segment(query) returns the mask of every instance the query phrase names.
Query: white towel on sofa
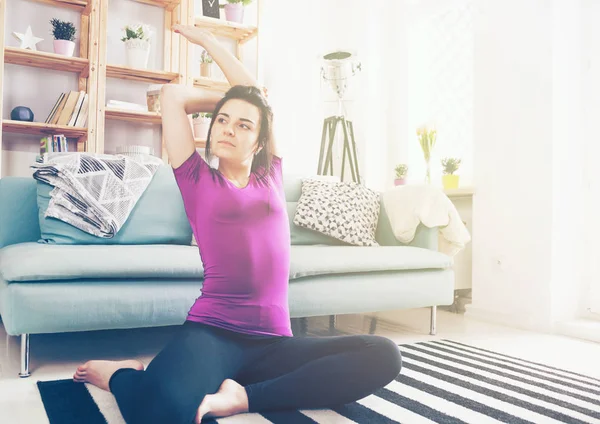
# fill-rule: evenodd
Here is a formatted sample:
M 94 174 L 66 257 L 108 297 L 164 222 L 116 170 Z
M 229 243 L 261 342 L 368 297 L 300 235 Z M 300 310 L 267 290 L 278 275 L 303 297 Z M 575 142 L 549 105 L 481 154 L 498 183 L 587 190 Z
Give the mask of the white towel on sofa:
M 417 228 L 420 223 L 429 228 L 440 227 L 440 232 L 443 237 L 440 243 L 439 251 L 448 255 L 453 256 L 464 248 L 471 239 L 470 235 L 454 205 L 441 189 L 428 185 L 405 185 L 384 191 L 382 195 L 385 209 L 388 215 L 393 232 L 397 240 L 403 243 L 408 243 L 413 240 Z
M 33 175 L 34 179 L 56 186 L 50 193 L 51 198 L 45 216 L 62 220 L 85 232 L 104 238 L 112 238 L 123 226 L 137 202 L 151 181 L 156 171 L 163 163 L 161 159 L 150 155 L 140 155 L 132 156 L 82 153 L 49 153 L 45 162 L 35 164 L 30 167 L 36 169 Z

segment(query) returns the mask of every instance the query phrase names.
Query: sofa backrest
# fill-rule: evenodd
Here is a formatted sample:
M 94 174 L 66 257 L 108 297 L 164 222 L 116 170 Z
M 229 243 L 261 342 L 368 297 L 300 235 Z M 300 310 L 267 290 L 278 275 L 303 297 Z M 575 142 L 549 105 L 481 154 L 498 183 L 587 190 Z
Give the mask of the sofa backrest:
M 37 241 L 41 238 L 38 212 L 37 193 L 38 182 L 32 178 L 22 177 L 5 177 L 0 179 L 0 248 L 7 245 L 23 242 Z M 303 176 L 287 174 L 284 177 L 284 188 L 286 197 L 292 245 L 307 244 L 321 244 L 340 245 L 344 243 L 318 232 L 296 226 L 293 221 L 298 201 L 301 195 L 301 184 Z M 392 233 L 388 218 L 382 203 L 376 236 L 377 241 L 383 245 L 395 245 L 400 244 L 395 239 Z M 179 189 L 173 181 L 173 190 Z M 419 245 L 418 241 L 410 244 Z
M 40 230 L 38 216 L 36 182 L 33 178 L 17 177 L 8 177 L 0 178 L 0 248 L 9 245 L 24 242 L 38 241 L 40 235 Z

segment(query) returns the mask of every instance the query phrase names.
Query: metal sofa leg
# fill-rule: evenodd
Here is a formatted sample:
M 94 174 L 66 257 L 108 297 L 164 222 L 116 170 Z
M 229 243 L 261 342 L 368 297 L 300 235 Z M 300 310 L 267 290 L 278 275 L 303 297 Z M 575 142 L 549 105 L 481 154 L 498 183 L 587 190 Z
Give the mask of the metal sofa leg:
M 436 322 L 437 318 L 436 314 L 437 310 L 437 306 L 432 306 L 431 309 L 430 328 L 430 335 L 436 335 Z
M 335 334 L 336 326 L 336 315 L 330 315 L 329 318 L 329 331 L 331 335 Z
M 307 335 L 308 325 L 307 317 L 304 317 L 300 318 L 300 332 L 302 336 L 306 336 Z
M 370 324 L 369 333 L 371 335 L 375 334 L 376 329 L 378 321 L 378 318 L 376 317 L 372 317 L 371 320 Z
M 30 334 L 21 334 L 21 344 L 20 371 L 19 375 L 22 379 L 30 376 L 29 368 L 30 350 Z

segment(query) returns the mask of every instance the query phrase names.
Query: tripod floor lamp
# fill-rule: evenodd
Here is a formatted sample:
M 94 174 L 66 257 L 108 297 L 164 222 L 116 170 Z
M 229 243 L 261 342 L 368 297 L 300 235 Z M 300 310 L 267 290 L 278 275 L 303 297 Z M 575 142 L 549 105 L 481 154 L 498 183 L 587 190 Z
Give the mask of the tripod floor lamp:
M 357 151 L 352 121 L 347 120 L 343 105 L 343 97 L 347 88 L 348 79 L 355 75 L 356 71 L 361 69 L 361 64 L 353 57 L 352 53 L 340 51 L 323 55 L 323 64 L 321 70 L 322 78 L 329 83 L 338 96 L 338 114 L 324 118 L 317 175 L 334 175 L 333 153 L 335 146 L 336 135 L 341 135 L 342 141 L 341 178 L 343 182 L 346 164 L 348 164 L 354 182 L 361 183 L 358 162 Z

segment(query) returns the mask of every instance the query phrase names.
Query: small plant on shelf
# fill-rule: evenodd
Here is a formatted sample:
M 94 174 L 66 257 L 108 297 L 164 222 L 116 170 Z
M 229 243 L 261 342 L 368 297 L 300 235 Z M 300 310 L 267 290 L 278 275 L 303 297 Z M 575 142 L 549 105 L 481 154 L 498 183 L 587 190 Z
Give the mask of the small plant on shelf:
M 53 27 L 52 33 L 56 41 L 57 40 L 64 40 L 73 41 L 75 40 L 76 28 L 73 23 L 66 21 L 62 21 L 58 19 L 54 18 L 49 21 Z
M 203 63 L 213 63 L 213 60 L 206 50 L 203 50 L 200 57 L 200 62 Z
M 443 170 L 442 182 L 445 189 L 454 189 L 458 188 L 459 182 L 459 175 L 453 175 L 459 168 L 461 164 L 461 158 L 456 158 L 448 157 L 442 159 L 441 163 L 444 169 Z
M 193 121 L 194 137 L 201 139 L 206 139 L 207 137 L 211 119 L 212 117 L 212 113 L 195 113 L 192 115 Z
M 52 34 L 54 38 L 53 45 L 55 53 L 67 56 L 73 56 L 75 46 L 74 39 L 75 41 L 76 27 L 72 22 L 64 21 L 54 18 L 50 20 L 52 27 Z
M 226 4 L 220 5 L 225 11 L 226 21 L 234 22 L 242 24 L 244 16 L 244 8 L 250 4 L 253 0 L 226 0 Z
M 133 68 L 146 69 L 148 62 L 150 50 L 150 40 L 152 37 L 152 30 L 149 25 L 140 23 L 127 25 L 123 28 L 124 34 L 120 41 L 124 42 L 126 50 L 126 66 Z
M 461 163 L 461 159 L 459 158 L 453 158 L 449 157 L 451 158 L 443 158 L 441 162 L 442 162 L 442 166 L 444 167 L 444 174 L 447 175 L 453 175 L 459 168 Z
M 208 53 L 206 50 L 203 50 L 200 57 L 200 76 L 210 78 L 211 76 L 211 71 L 212 67 L 213 59 Z
M 126 42 L 129 40 L 138 40 L 149 41 L 152 35 L 152 32 L 150 26 L 146 24 L 136 23 L 138 24 L 133 24 L 127 25 L 123 28 L 124 34 L 120 41 Z
M 398 186 L 399 185 L 404 185 L 405 183 L 405 179 L 408 169 L 408 165 L 404 164 L 398 164 L 395 168 L 395 176 L 394 185 Z

